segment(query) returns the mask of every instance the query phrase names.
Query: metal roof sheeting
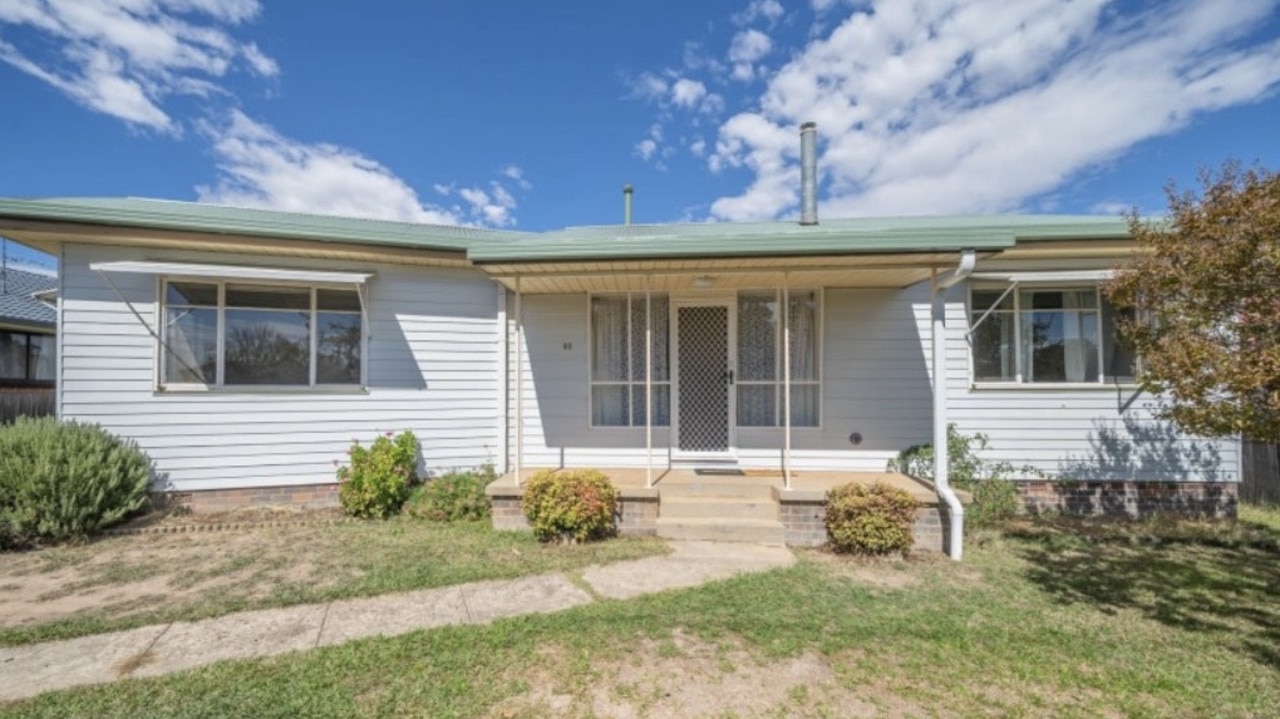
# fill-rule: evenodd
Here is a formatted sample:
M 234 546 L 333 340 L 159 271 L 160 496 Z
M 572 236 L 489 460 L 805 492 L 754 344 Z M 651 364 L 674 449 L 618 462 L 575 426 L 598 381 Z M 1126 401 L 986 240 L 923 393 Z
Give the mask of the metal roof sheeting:
M 804 226 L 791 222 L 718 223 L 574 227 L 543 233 L 524 233 L 227 207 L 199 203 L 123 198 L 0 200 L 0 220 L 51 222 L 351 243 L 460 252 L 477 264 L 562 261 L 843 255 L 952 252 L 964 249 L 999 251 L 1025 241 L 1127 239 L 1128 229 L 1125 219 L 1114 217 L 1042 215 L 991 215 L 867 218 L 824 220 L 821 225 Z

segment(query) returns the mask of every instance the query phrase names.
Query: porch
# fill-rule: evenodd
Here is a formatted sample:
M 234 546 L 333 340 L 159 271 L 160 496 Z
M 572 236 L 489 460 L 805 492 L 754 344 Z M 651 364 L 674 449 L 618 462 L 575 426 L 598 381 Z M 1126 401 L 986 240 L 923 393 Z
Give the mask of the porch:
M 850 483 L 871 484 L 878 481 L 908 492 L 920 505 L 913 529 L 916 549 L 944 551 L 943 518 L 935 489 L 929 484 L 895 472 L 820 471 L 791 471 L 789 489 L 781 469 L 710 469 L 676 468 L 655 470 L 651 484 L 646 468 L 600 468 L 619 490 L 621 505 L 618 525 L 620 533 L 654 535 L 672 539 L 698 539 L 753 542 L 794 546 L 820 546 L 828 540 L 824 523 L 826 494 L 831 488 Z M 493 482 L 487 490 L 493 504 L 493 525 L 500 529 L 520 529 L 528 527 L 519 503 L 523 488 L 513 471 Z M 525 479 L 544 468 L 524 468 L 520 478 Z

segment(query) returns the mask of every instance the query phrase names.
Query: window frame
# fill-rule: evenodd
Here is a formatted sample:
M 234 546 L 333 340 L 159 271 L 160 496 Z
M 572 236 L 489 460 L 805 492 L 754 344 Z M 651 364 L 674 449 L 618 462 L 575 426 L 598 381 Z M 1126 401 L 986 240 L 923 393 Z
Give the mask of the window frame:
M 32 331 L 24 329 L 13 329 L 0 327 L 0 333 L 24 338 L 24 374 L 23 378 L 5 377 L 0 376 L 0 386 L 17 387 L 38 389 L 55 387 L 58 363 L 58 350 L 56 334 Z M 43 380 L 34 378 L 35 363 L 33 359 L 33 337 L 54 337 L 54 379 Z
M 741 346 L 735 347 L 735 415 L 733 419 L 735 428 L 750 430 L 771 430 L 782 429 L 786 426 L 784 410 L 785 395 L 783 323 L 778 321 L 774 329 L 774 380 L 741 380 Z M 791 429 L 804 431 L 821 430 L 823 426 L 825 405 L 822 379 L 825 367 L 825 287 L 791 287 L 785 290 L 777 286 L 773 290 L 774 300 L 780 307 L 786 294 L 788 318 L 790 298 L 798 293 L 813 293 L 815 297 L 815 329 L 816 337 L 815 366 L 815 378 L 811 380 L 797 380 L 792 376 L 790 386 L 815 386 L 817 396 L 817 410 L 816 425 L 796 425 L 792 417 Z M 737 408 L 741 403 L 736 386 L 770 386 L 774 386 L 774 424 L 767 425 L 749 424 L 745 425 L 738 422 Z M 736 334 L 741 297 L 745 294 L 765 295 L 770 289 L 739 289 L 734 296 L 734 321 Z M 742 342 L 739 335 L 735 341 Z
M 631 375 L 630 361 L 636 341 L 644 343 L 643 326 L 637 338 L 633 321 L 633 303 L 638 301 L 643 304 L 646 296 L 645 291 L 588 292 L 586 305 L 587 325 L 587 384 L 586 411 L 589 429 L 618 430 L 629 430 L 646 427 L 645 423 L 634 423 L 634 414 L 631 410 L 630 399 L 637 387 L 643 390 L 646 380 L 598 380 L 594 379 L 595 355 L 595 320 L 592 302 L 597 298 L 626 298 L 627 336 L 626 356 L 628 360 L 628 376 Z M 599 424 L 595 423 L 594 394 L 596 386 L 607 387 L 626 387 L 628 392 L 628 422 L 624 424 Z M 669 429 L 672 423 L 672 416 L 675 410 L 672 398 L 673 356 L 671 350 L 671 336 L 673 297 L 669 292 L 653 292 L 649 295 L 655 299 L 660 296 L 667 300 L 668 310 L 666 330 L 667 364 L 667 379 L 651 381 L 654 389 L 664 386 L 668 388 L 668 419 L 666 423 L 653 422 L 652 426 L 656 428 Z M 652 323 L 652 316 L 647 320 Z
M 1050 282 L 1015 282 L 981 281 L 968 283 L 965 311 L 969 385 L 975 389 L 1059 390 L 1064 389 L 1092 390 L 1117 387 L 1136 388 L 1141 359 L 1134 357 L 1133 375 L 1123 378 L 1108 373 L 1106 363 L 1107 352 L 1114 346 L 1117 335 L 1104 333 L 1104 317 L 1107 307 L 1100 282 L 1064 281 Z M 1090 291 L 1094 293 L 1098 327 L 1097 358 L 1098 374 L 1096 380 L 1086 381 L 1039 382 L 1026 380 L 1022 339 L 1022 314 L 1035 310 L 1022 308 L 1022 296 L 1023 290 L 1073 292 Z M 1015 370 L 1013 379 L 977 379 L 974 346 L 975 319 L 981 317 L 984 324 L 1000 313 L 1012 313 L 1014 320 L 1014 354 Z M 1006 292 L 1012 304 L 1012 310 L 976 309 L 973 298 L 976 292 Z
M 181 276 L 157 276 L 156 322 L 159 327 L 155 371 L 155 389 L 159 393 L 362 393 L 367 391 L 368 381 L 370 332 L 367 293 L 365 286 L 340 283 L 273 281 L 219 277 Z M 260 287 L 266 289 L 299 289 L 307 291 L 309 299 L 308 322 L 308 384 L 226 384 L 226 310 L 256 308 L 227 307 L 227 285 L 241 287 Z M 215 382 L 211 384 L 188 382 L 165 382 L 165 372 L 168 350 L 169 324 L 167 320 L 168 288 L 173 282 L 216 286 L 217 293 L 216 316 Z M 357 383 L 317 383 L 318 316 L 321 312 L 360 316 L 360 375 Z M 318 290 L 335 290 L 356 293 L 360 310 L 320 310 L 318 304 Z M 264 308 L 270 312 L 278 308 Z

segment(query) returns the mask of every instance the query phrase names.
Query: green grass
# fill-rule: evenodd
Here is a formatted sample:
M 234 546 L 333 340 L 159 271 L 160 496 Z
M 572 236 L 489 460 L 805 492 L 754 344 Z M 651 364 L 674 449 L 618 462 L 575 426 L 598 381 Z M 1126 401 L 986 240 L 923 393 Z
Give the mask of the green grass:
M 577 569 L 588 565 L 649 556 L 667 551 L 664 544 L 654 539 L 620 538 L 605 542 L 570 546 L 538 544 L 529 532 L 496 532 L 485 522 L 436 523 L 406 519 L 302 527 L 270 528 L 239 532 L 212 532 L 107 538 L 84 546 L 65 546 L 6 556 L 13 561 L 0 564 L 0 584 L 9 587 L 42 573 L 75 571 L 45 598 L 65 597 L 88 590 L 123 596 L 50 621 L 0 628 L 0 646 L 72 637 L 177 620 L 195 620 L 243 610 L 308 603 Z M 154 580 L 136 595 L 127 594 L 132 584 L 144 579 Z
M 796 567 L 624 602 L 604 601 L 554 615 L 517 618 L 482 627 L 452 627 L 256 661 L 229 662 L 168 677 L 54 693 L 8 707 L 13 716 L 255 717 L 424 716 L 593 716 L 600 696 L 647 707 L 663 698 L 653 687 L 679 688 L 708 673 L 713 677 L 815 655 L 831 671 L 821 683 L 786 690 L 751 712 L 723 708 L 708 716 L 845 716 L 859 702 L 889 715 L 1061 717 L 1267 717 L 1280 705 L 1280 534 L 1273 509 L 1236 523 L 1123 523 L 1040 520 L 975 535 L 962 565 L 941 560 L 888 563 L 858 562 L 805 551 Z M 568 702 L 555 707 L 517 698 L 539 690 Z M 676 662 L 679 673 L 635 675 L 661 662 Z

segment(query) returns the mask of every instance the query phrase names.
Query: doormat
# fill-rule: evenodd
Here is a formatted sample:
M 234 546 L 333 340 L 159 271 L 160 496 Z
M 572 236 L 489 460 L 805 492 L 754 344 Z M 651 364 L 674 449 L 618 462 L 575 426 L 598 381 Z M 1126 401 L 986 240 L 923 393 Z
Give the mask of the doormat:
M 746 472 L 740 469 L 734 468 L 699 468 L 695 470 L 695 474 L 702 476 L 747 476 Z

